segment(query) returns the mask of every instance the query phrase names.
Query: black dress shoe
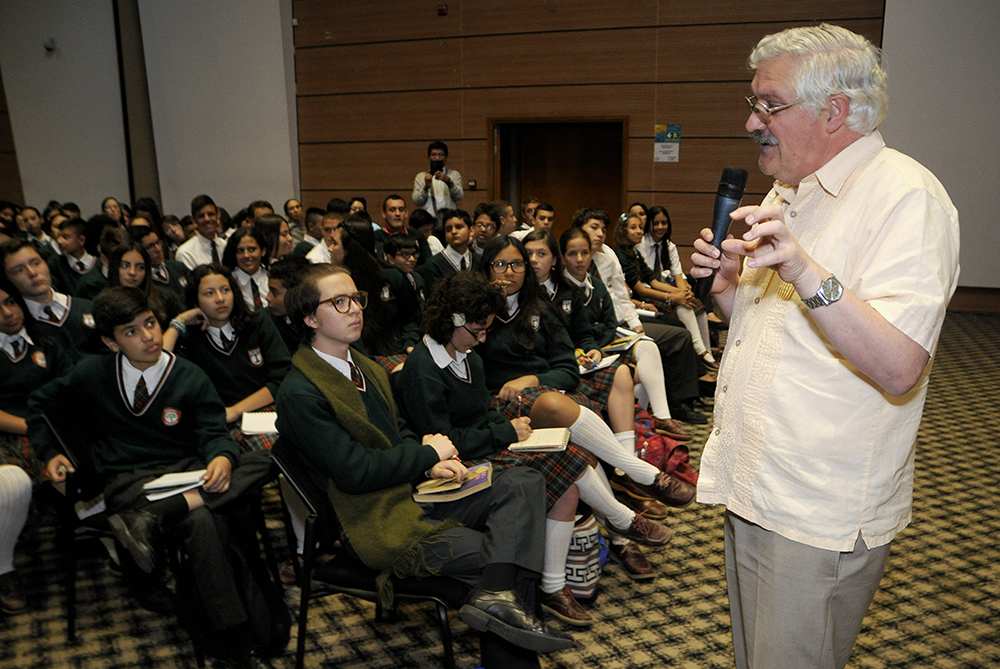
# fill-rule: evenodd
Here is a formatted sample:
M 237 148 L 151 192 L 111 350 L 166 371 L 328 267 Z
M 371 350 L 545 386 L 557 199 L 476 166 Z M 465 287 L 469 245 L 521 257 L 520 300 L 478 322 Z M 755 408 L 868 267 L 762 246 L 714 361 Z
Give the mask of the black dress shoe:
M 11 571 L 0 575 L 0 608 L 4 613 L 11 614 L 19 613 L 27 609 L 27 603 L 25 593 L 17 572 Z
M 138 567 L 146 573 L 151 573 L 155 565 L 156 554 L 153 547 L 159 530 L 159 522 L 156 516 L 141 510 L 127 510 L 109 517 L 108 521 L 119 543 L 127 549 Z
M 690 403 L 685 402 L 680 404 L 675 408 L 671 406 L 671 411 L 672 417 L 685 423 L 698 424 L 707 424 L 708 418 L 696 411 Z
M 175 609 L 173 593 L 164 585 L 160 583 L 160 586 L 147 592 L 132 594 L 141 607 L 149 611 L 162 614 L 172 613 Z
M 481 632 L 490 632 L 517 646 L 537 652 L 545 653 L 568 649 L 574 645 L 574 639 L 564 633 L 548 629 L 542 620 L 532 613 L 523 598 L 514 590 L 490 591 L 478 587 L 470 593 L 467 603 L 460 609 L 460 618 L 471 627 Z

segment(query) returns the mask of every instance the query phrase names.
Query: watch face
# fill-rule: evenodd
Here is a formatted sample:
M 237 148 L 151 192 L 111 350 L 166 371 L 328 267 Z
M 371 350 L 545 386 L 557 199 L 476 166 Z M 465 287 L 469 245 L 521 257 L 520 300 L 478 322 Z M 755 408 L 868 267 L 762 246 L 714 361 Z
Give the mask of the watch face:
M 843 293 L 843 286 L 835 277 L 831 277 L 823 282 L 823 292 L 828 302 L 835 302 L 839 300 Z

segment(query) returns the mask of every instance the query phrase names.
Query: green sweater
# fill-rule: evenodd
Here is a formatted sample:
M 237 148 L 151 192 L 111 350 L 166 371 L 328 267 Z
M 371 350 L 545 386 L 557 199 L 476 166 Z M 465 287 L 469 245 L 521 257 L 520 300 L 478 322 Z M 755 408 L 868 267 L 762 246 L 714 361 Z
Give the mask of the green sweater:
M 409 355 L 403 368 L 395 378 L 401 410 L 408 424 L 419 434 L 444 434 L 452 440 L 464 460 L 487 457 L 518 440 L 512 422 L 490 407 L 491 396 L 486 386 L 482 359 L 472 350 L 466 358 L 467 379 L 463 380 L 448 369 L 441 369 L 434 361 L 425 342 L 420 342 Z
M 23 419 L 28 415 L 27 404 L 29 395 L 38 388 L 68 371 L 70 364 L 68 359 L 59 346 L 55 344 L 44 347 L 34 344 L 27 347 L 18 359 L 14 360 L 5 352 L 0 352 L 0 409 Z
M 60 324 L 40 320 L 36 320 L 36 329 L 56 342 L 66 354 L 70 361 L 74 363 L 87 354 L 109 353 L 110 351 L 103 343 L 96 329 L 96 323 L 92 314 L 93 304 L 90 300 L 68 296 L 69 304 L 69 310 Z
M 121 382 L 122 355 L 88 357 L 77 364 L 68 374 L 48 383 L 31 394 L 28 401 L 28 431 L 31 444 L 42 461 L 47 461 L 60 452 L 58 444 L 42 418 L 43 411 L 55 400 L 76 402 L 79 414 L 88 417 L 95 429 L 94 463 L 98 473 L 113 473 L 168 466 L 188 457 L 200 456 L 206 464 L 219 455 L 227 456 L 235 465 L 239 446 L 230 438 L 225 422 L 225 407 L 205 373 L 189 362 L 169 354 L 170 362 L 158 387 L 150 390 L 150 399 L 139 415 L 133 411 Z

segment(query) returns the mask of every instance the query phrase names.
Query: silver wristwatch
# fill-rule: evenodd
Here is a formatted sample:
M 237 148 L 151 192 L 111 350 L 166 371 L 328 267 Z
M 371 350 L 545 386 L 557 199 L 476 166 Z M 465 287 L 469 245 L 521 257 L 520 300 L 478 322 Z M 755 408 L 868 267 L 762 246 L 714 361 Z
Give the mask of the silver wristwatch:
M 831 304 L 838 301 L 842 297 L 844 290 L 843 285 L 836 277 L 832 275 L 822 282 L 817 292 L 813 297 L 803 300 L 803 302 L 809 309 L 813 309 Z

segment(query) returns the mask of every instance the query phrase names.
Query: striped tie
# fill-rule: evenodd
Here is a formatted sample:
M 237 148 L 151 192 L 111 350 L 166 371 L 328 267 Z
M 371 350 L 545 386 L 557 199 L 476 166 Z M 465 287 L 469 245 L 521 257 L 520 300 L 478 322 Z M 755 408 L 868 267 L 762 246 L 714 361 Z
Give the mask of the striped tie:
M 149 393 L 144 378 L 141 375 L 135 389 L 133 403 L 133 410 L 137 413 L 142 411 L 149 399 Z

